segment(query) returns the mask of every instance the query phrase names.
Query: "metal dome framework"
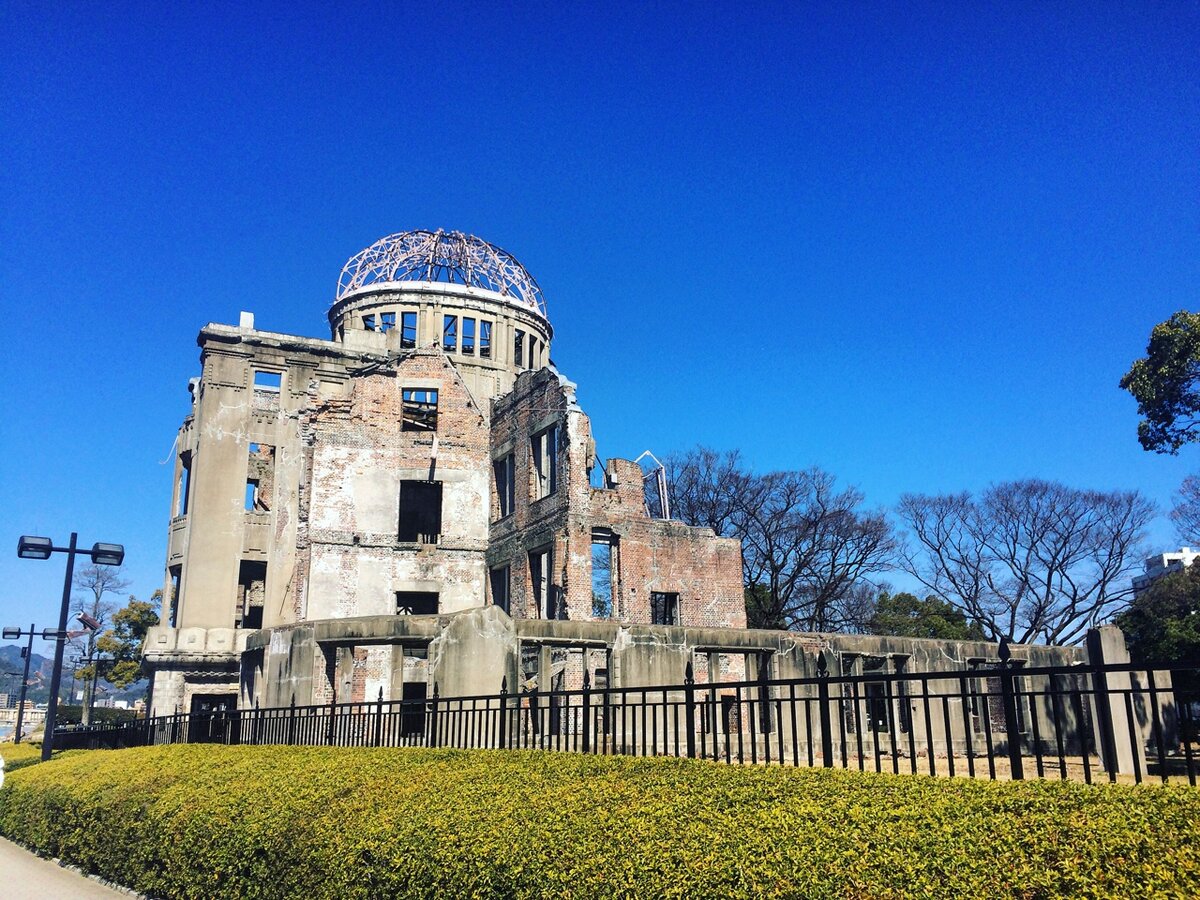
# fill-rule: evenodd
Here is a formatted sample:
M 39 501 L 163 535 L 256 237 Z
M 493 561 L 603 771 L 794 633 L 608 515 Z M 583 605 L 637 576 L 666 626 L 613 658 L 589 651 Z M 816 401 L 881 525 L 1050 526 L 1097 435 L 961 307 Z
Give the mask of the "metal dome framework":
M 547 318 L 544 297 L 535 279 L 511 254 L 477 237 L 454 231 L 439 231 L 415 230 L 397 233 L 380 239 L 348 260 L 339 278 L 335 303 L 356 292 L 373 285 L 407 281 L 441 282 L 478 288 L 500 294 L 520 306 Z

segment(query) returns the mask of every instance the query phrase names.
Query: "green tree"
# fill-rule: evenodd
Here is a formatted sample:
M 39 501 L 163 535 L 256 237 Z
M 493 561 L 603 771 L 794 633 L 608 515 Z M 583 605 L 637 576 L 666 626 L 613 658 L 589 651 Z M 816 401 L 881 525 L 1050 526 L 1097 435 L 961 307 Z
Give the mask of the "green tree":
M 120 688 L 127 687 L 141 677 L 141 649 L 149 628 L 159 623 L 158 611 L 162 603 L 162 591 L 157 589 L 148 602 L 138 600 L 130 594 L 127 605 L 113 615 L 112 626 L 96 640 L 96 649 L 108 657 L 107 681 Z
M 958 640 L 984 640 L 985 636 L 982 627 L 946 601 L 930 594 L 923 601 L 911 593 L 903 592 L 893 594 L 883 591 L 878 598 L 874 613 L 868 622 L 868 633 L 882 635 Z
M 1120 382 L 1120 387 L 1129 391 L 1138 402 L 1138 413 L 1143 417 L 1138 427 L 1138 438 L 1144 450 L 1175 455 L 1183 444 L 1200 440 L 1200 313 L 1179 311 L 1152 330 L 1145 358 L 1136 360 Z
M 1114 623 L 1124 631 L 1132 660 L 1139 664 L 1163 664 L 1189 666 L 1200 666 L 1200 565 L 1194 564 L 1185 569 L 1158 578 L 1145 590 L 1137 596 L 1126 610 L 1114 618 Z

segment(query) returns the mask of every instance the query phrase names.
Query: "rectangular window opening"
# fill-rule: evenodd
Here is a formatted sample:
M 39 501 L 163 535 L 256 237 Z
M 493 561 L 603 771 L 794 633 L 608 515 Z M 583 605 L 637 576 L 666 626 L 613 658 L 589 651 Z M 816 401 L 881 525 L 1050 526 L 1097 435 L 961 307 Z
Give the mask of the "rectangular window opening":
M 490 585 L 493 604 L 508 614 L 510 611 L 510 575 L 511 571 L 509 566 L 495 568 L 490 571 Z
M 492 322 L 480 319 L 479 326 L 479 354 L 480 358 L 491 358 Z
M 401 591 L 396 593 L 396 611 L 398 615 L 437 615 L 439 611 L 439 592 L 427 592 Z
M 533 437 L 531 458 L 534 494 L 533 499 L 542 499 L 557 492 L 558 459 L 558 426 L 554 425 Z
M 181 566 L 175 566 L 169 568 L 169 591 L 167 621 L 170 628 L 177 627 L 180 594 Z
M 402 481 L 400 486 L 398 542 L 436 544 L 440 536 L 442 509 L 442 483 L 427 481 Z
M 181 454 L 180 459 L 181 466 L 179 492 L 177 502 L 177 516 L 187 515 L 189 502 L 190 486 L 191 453 Z
M 511 453 L 493 463 L 495 479 L 497 503 L 497 518 L 504 518 L 513 512 L 515 504 L 515 464 L 514 455 Z
M 615 605 L 617 578 L 617 537 L 610 532 L 594 531 L 592 537 L 592 618 L 612 618 L 615 613 Z
M 371 314 L 362 316 L 363 327 L 365 331 L 377 331 L 377 320 L 376 315 Z
M 272 503 L 275 457 L 275 446 L 251 442 L 248 451 L 247 483 L 245 498 L 245 510 L 257 512 L 268 512 Z
M 542 550 L 531 552 L 529 556 L 532 593 L 537 616 L 547 619 L 555 619 L 560 617 L 552 582 L 553 562 L 553 547 L 548 547 Z
M 265 602 L 265 585 L 267 565 L 264 561 L 241 560 L 239 568 L 237 615 L 236 627 L 251 629 L 262 629 L 263 613 Z
M 679 593 L 650 592 L 651 624 L 658 625 L 680 625 L 678 608 L 679 604 Z
M 400 345 L 402 349 L 412 349 L 416 347 L 417 341 L 417 312 L 406 311 L 401 313 L 401 338 Z
M 525 332 L 519 329 L 514 329 L 513 354 L 513 364 L 518 369 L 523 368 L 524 352 L 524 344 Z
M 438 408 L 438 391 L 433 389 L 403 388 L 402 393 L 402 431 L 413 431 L 432 432 L 437 430 Z
M 396 316 L 395 312 L 386 312 L 381 314 L 380 319 L 380 330 L 385 333 L 389 332 L 395 328 L 396 324 Z
M 272 391 L 276 392 L 280 391 L 282 382 L 282 373 L 259 370 L 255 370 L 253 376 L 253 383 L 255 390 Z
M 443 319 L 443 338 L 442 342 L 443 350 L 448 353 L 455 352 L 458 346 L 457 335 L 457 316 L 446 315 Z
M 463 354 L 470 355 L 474 355 L 475 351 L 475 335 L 476 319 L 465 317 L 462 320 L 461 350 Z

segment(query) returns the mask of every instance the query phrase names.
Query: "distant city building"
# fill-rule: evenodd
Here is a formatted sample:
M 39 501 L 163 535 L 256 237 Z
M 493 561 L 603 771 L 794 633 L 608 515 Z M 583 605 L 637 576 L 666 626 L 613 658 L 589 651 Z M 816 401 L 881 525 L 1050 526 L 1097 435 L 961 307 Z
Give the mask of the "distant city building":
M 1133 578 L 1133 587 L 1135 597 L 1147 590 L 1152 583 L 1170 573 L 1181 571 L 1192 564 L 1195 559 L 1200 556 L 1200 552 L 1188 547 L 1183 547 L 1176 551 L 1167 552 L 1148 557 L 1144 562 L 1144 573 Z

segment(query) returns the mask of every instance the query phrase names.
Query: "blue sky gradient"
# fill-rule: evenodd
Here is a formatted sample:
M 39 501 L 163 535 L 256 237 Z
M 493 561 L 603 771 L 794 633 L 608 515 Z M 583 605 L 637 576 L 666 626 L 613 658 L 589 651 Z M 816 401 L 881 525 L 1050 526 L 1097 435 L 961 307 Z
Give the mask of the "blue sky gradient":
M 125 542 L 134 593 L 146 597 L 162 582 L 173 435 L 187 409 L 199 327 L 253 310 L 262 329 L 327 337 L 325 317 L 343 261 L 384 234 L 411 228 L 458 228 L 499 244 L 522 260 L 546 290 L 557 366 L 578 383 L 603 456 L 664 453 L 700 442 L 741 451 L 759 469 L 821 466 L 862 489 L 872 505 L 892 505 L 902 493 L 977 490 L 994 481 L 1038 475 L 1087 488 L 1139 488 L 1166 508 L 1200 447 L 1172 458 L 1143 453 L 1136 441 L 1136 404 L 1116 386 L 1156 322 L 1195 304 L 1200 272 L 1197 193 L 1200 138 L 1200 8 L 1195 4 L 513 4 L 384 4 L 337 11 L 322 4 L 7 4 L 0 11 L 0 289 L 9 335 L 0 358 L 0 541 L 0 623 L 53 622 L 63 566 L 15 559 L 20 532 Z M 1152 549 L 1167 549 L 1176 539 L 1164 516 L 1153 528 Z

